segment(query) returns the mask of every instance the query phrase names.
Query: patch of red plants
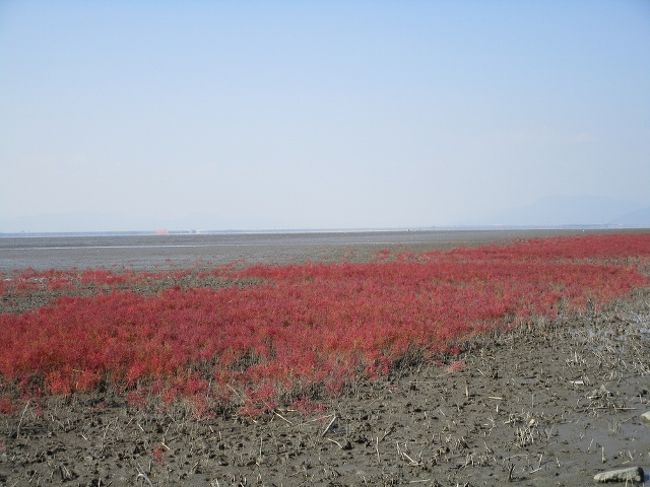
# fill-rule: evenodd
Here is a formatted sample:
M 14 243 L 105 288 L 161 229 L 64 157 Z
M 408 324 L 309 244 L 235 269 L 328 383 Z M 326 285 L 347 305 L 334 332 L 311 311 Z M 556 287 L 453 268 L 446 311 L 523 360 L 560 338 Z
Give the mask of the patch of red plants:
M 589 306 L 598 307 L 650 282 L 637 268 L 650 260 L 650 234 L 610 234 L 597 236 L 539 239 L 510 244 L 414 254 L 381 253 L 370 263 L 310 263 L 290 265 L 256 265 L 244 268 L 224 267 L 205 272 L 227 279 L 259 279 L 255 285 L 217 289 L 173 287 L 148 296 L 127 289 L 144 280 L 169 279 L 170 274 L 97 271 L 29 271 L 7 277 L 3 293 L 31 286 L 64 289 L 83 284 L 103 287 L 104 292 L 85 297 L 61 297 L 41 308 L 22 313 L 0 313 L 0 395 L 69 394 L 109 388 L 128 395 L 134 404 L 143 404 L 152 396 L 169 403 L 187 399 L 198 414 L 204 414 L 214 405 L 240 404 L 244 413 L 253 414 L 276 407 L 279 402 L 303 401 L 338 393 L 347 382 L 387 375 L 396 364 L 414 358 L 424 360 L 458 351 L 458 344 L 477 333 L 514 325 L 535 316 L 555 317 L 559 311 L 578 312 Z M 179 279 L 191 271 L 177 271 L 172 277 Z

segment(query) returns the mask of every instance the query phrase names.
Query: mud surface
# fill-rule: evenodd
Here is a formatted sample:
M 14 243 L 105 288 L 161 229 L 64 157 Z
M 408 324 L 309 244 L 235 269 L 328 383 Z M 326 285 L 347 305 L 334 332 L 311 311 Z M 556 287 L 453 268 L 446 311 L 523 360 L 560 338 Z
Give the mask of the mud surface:
M 172 411 L 138 410 L 127 406 L 122 398 L 104 395 L 64 400 L 55 398 L 44 405 L 29 403 L 11 416 L 0 416 L 0 485 L 207 485 L 218 486 L 243 485 L 394 485 L 483 486 L 508 485 L 563 486 L 594 485 L 593 475 L 602 470 L 635 465 L 650 468 L 650 424 L 642 422 L 640 415 L 650 409 L 650 290 L 642 290 L 606 310 L 546 323 L 540 322 L 512 331 L 471 340 L 457 362 L 404 367 L 397 375 L 378 383 L 362 383 L 323 405 L 323 410 L 306 414 L 284 409 L 255 420 L 228 415 L 196 420 L 181 406 Z
M 607 230 L 547 230 L 482 230 L 341 232 L 333 233 L 245 234 L 211 235 L 123 236 L 48 237 L 0 238 L 0 271 L 4 271 L 28 268 L 41 269 L 55 268 L 59 269 L 99 267 L 145 269 L 163 269 L 226 263 L 238 260 L 252 262 L 282 263 L 309 260 L 329 261 L 344 258 L 355 260 L 366 260 L 382 248 L 413 250 L 426 250 L 494 242 L 505 242 L 520 238 L 529 238 L 553 235 L 569 235 L 607 232 Z

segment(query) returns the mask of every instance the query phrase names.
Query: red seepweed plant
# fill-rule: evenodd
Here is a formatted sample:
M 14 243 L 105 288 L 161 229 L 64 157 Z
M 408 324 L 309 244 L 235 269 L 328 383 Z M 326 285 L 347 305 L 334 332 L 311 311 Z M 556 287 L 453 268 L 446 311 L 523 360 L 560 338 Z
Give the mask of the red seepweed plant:
M 650 282 L 638 269 L 650 261 L 650 234 L 610 235 L 540 239 L 515 243 L 414 254 L 384 252 L 368 263 L 308 263 L 289 265 L 226 266 L 210 270 L 155 273 L 91 271 L 27 271 L 9 276 L 1 288 L 5 296 L 41 290 L 58 291 L 62 296 L 39 308 L 19 313 L 0 313 L 0 394 L 4 397 L 44 393 L 64 395 L 110 388 L 129 395 L 134 404 L 143 404 L 153 395 L 165 403 L 187 400 L 198 414 L 205 414 L 212 405 L 240 404 L 242 413 L 256 414 L 297 398 L 301 401 L 339 393 L 346 383 L 387 375 L 396 364 L 412 359 L 425 360 L 450 351 L 474 334 L 507 326 L 538 316 L 553 318 L 561 311 L 580 312 L 590 305 L 598 307 Z M 208 287 L 166 286 L 153 293 L 135 292 L 138 285 L 164 280 L 181 281 L 191 273 L 200 279 L 214 278 L 252 284 L 245 286 Z M 79 286 L 102 291 L 75 297 Z

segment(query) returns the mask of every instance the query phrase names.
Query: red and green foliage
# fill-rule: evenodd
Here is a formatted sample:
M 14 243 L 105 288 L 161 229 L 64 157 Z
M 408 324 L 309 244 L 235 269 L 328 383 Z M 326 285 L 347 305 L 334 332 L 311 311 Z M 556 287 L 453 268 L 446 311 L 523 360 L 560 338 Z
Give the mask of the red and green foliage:
M 23 313 L 0 313 L 0 394 L 65 394 L 109 388 L 126 394 L 134 404 L 154 395 L 169 403 L 183 397 L 191 399 L 198 412 L 205 412 L 210 404 L 242 403 L 249 413 L 275 407 L 278 401 L 293 399 L 307 403 L 317 394 L 336 394 L 347 382 L 387 374 L 400 360 L 426 360 L 443 353 L 454 353 L 461 342 L 476 333 L 513 325 L 536 316 L 555 317 L 559 311 L 578 312 L 589 306 L 598 307 L 650 282 L 638 269 L 650 260 L 650 233 L 527 240 L 517 243 L 414 254 L 382 252 L 369 263 L 310 263 L 283 265 L 228 266 L 200 272 L 151 273 L 95 271 L 28 271 L 3 277 L 4 298 L 38 290 L 61 291 L 58 298 L 41 307 Z M 255 283 L 245 286 L 206 287 L 166 286 L 153 293 L 136 292 L 137 285 L 164 280 L 181 281 L 192 273 L 203 279 L 210 277 L 229 282 Z M 96 290 L 93 294 L 73 295 L 79 286 Z

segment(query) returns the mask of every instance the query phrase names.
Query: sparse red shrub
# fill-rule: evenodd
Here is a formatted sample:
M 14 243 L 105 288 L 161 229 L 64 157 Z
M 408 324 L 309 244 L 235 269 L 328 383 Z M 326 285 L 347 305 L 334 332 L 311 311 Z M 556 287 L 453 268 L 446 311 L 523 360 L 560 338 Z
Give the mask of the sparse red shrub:
M 448 365 L 447 370 L 450 373 L 454 373 L 462 371 L 465 367 L 465 363 L 464 360 L 457 360 L 452 362 Z
M 311 414 L 325 411 L 325 408 L 322 403 L 317 402 L 303 396 L 297 399 L 292 402 L 292 407 L 296 410 L 304 414 Z
M 14 412 L 15 408 L 14 403 L 11 398 L 7 397 L 0 397 L 0 414 L 3 414 L 8 415 Z M 3 451 L 1 450 L 0 450 L 1 453 Z
M 165 450 L 162 446 L 158 446 L 152 450 L 152 455 L 154 462 L 158 464 L 162 464 L 164 462 Z

